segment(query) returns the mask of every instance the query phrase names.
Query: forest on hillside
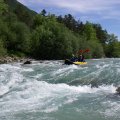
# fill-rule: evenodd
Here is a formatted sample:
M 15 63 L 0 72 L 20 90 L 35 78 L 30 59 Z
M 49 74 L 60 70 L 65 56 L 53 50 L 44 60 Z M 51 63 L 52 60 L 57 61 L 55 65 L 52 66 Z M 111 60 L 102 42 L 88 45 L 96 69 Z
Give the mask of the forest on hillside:
M 117 37 L 113 34 L 109 34 L 106 29 L 105 31 L 100 24 L 91 23 L 88 21 L 85 23 L 79 20 L 77 20 L 70 14 L 68 14 L 64 16 L 57 16 L 48 12 L 44 10 L 42 10 L 39 14 L 29 9 L 20 3 L 15 0 L 1 0 L 0 3 L 0 56 L 9 56 L 13 55 L 22 57 L 27 56 L 38 59 L 63 59 L 71 57 L 72 54 L 76 54 L 78 50 L 85 49 L 90 49 L 90 52 L 86 54 L 87 59 L 88 58 L 93 58 L 110 57 L 108 58 L 115 57 L 120 57 L 120 42 Z

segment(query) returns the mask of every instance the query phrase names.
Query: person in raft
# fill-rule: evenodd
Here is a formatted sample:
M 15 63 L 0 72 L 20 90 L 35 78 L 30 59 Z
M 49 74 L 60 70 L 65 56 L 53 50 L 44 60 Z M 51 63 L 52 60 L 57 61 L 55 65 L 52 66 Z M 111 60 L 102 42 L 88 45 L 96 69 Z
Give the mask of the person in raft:
M 82 54 L 81 53 L 78 59 L 79 62 L 85 62 L 84 55 Z
M 72 59 L 71 57 L 70 61 L 74 62 L 78 61 L 78 59 L 73 53 L 72 55 Z

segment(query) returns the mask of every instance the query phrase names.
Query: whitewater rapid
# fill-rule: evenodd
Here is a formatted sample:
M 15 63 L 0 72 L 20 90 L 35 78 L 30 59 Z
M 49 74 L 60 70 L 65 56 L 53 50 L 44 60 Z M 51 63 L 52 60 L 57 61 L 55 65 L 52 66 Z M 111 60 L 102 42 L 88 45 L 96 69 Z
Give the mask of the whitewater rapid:
M 82 66 L 70 65 L 64 65 L 62 61 L 42 61 L 44 62 L 37 61 L 33 61 L 31 65 L 23 65 L 22 63 L 2 64 L 0 66 L 0 120 L 59 120 L 80 120 L 78 119 L 87 120 L 91 120 L 95 119 L 100 120 L 120 120 L 120 96 L 116 95 L 116 89 L 120 84 L 120 59 L 95 59 L 93 60 L 87 60 L 88 64 Z

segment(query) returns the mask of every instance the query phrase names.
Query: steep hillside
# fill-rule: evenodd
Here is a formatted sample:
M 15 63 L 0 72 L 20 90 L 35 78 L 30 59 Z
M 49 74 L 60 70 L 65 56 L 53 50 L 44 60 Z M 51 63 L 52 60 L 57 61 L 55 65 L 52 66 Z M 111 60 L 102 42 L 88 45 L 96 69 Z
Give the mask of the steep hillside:
M 4 0 L 7 5 L 8 5 L 9 9 L 10 12 L 15 13 L 19 21 L 20 19 L 20 21 L 25 23 L 29 26 L 31 26 L 33 22 L 33 18 L 37 13 L 27 8 L 27 7 L 20 3 L 16 0 Z
M 38 14 L 36 12 L 31 10 L 16 0 L 4 0 L 6 4 L 8 4 L 11 9 L 14 10 L 17 8 L 19 7 L 17 6 L 21 6 L 22 8 L 23 9 L 28 12 L 30 13 L 28 14 L 34 15 Z

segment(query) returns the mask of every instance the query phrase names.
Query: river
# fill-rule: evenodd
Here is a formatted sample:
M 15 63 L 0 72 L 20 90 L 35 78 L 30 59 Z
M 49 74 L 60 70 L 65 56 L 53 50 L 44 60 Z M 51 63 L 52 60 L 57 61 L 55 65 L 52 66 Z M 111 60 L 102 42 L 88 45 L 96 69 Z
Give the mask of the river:
M 22 65 L 22 63 L 1 64 L 0 67 L 0 120 L 120 120 L 120 96 L 116 95 L 116 89 L 120 84 L 120 59 L 116 59 L 110 58 L 112 59 L 97 59 L 85 60 L 89 63 L 86 65 L 64 65 L 62 61 L 42 61 L 44 62 L 37 61 L 33 61 L 33 63 L 29 65 Z

